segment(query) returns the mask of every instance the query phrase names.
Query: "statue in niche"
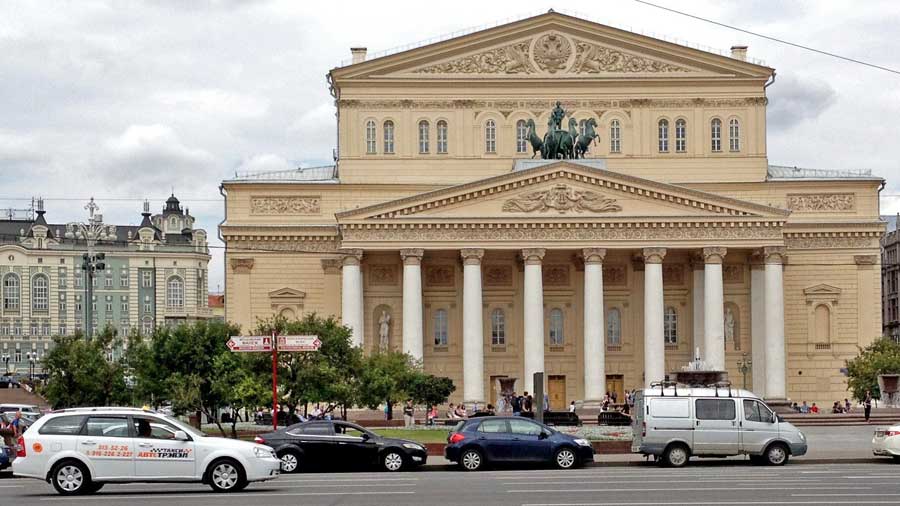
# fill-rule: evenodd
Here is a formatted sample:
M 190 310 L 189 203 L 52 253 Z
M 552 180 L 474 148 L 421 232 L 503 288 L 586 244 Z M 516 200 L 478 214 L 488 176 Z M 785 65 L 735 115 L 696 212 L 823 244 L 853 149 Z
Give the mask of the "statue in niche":
M 734 342 L 735 334 L 734 336 L 735 324 L 735 320 L 734 315 L 730 307 L 726 307 L 724 317 L 724 327 L 725 337 L 726 341 Z
M 391 317 L 387 310 L 382 310 L 382 312 L 378 322 L 379 324 L 379 347 L 381 351 L 388 351 L 390 344 L 390 331 Z

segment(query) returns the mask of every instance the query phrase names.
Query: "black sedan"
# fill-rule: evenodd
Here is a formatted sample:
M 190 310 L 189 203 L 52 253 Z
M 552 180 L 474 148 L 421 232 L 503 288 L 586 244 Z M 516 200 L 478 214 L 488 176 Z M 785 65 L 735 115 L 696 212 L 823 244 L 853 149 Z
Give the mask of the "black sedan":
M 412 441 L 382 437 L 357 425 L 341 421 L 309 421 L 257 436 L 255 442 L 273 447 L 282 462 L 282 472 L 291 473 L 301 470 L 340 469 L 355 469 L 367 467 L 380 467 L 385 470 L 393 472 L 420 466 L 426 463 L 427 453 L 425 446 Z

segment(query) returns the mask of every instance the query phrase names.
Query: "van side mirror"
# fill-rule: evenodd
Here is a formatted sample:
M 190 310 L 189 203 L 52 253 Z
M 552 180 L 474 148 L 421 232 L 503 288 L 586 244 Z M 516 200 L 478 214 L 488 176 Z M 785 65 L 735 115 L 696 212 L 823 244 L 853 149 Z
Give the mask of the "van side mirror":
M 174 433 L 174 439 L 178 441 L 189 441 L 190 439 L 188 435 L 183 431 L 179 430 Z

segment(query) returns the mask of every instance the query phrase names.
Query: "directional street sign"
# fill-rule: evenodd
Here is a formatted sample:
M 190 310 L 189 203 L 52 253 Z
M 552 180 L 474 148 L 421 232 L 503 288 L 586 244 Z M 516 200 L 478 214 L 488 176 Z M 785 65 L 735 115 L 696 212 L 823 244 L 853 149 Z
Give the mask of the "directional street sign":
M 226 344 L 232 352 L 271 352 L 273 348 L 272 345 L 272 336 L 232 336 Z
M 318 351 L 322 343 L 316 335 L 299 335 L 297 336 L 278 336 L 278 350 L 287 352 L 300 351 Z

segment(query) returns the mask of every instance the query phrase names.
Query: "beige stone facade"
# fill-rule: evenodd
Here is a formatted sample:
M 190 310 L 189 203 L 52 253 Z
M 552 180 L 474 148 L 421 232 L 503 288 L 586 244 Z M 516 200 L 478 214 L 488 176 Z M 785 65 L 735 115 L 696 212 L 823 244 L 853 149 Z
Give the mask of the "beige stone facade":
M 458 386 L 454 401 L 493 401 L 501 390 L 530 388 L 530 372 L 544 370 L 555 407 L 613 390 L 635 389 L 687 364 L 698 347 L 705 360 L 726 367 L 734 384 L 742 383 L 739 361 L 753 359 L 748 385 L 767 397 L 824 402 L 846 397 L 843 361 L 881 332 L 878 192 L 883 180 L 872 175 L 772 167 L 766 158 L 766 87 L 775 78 L 772 68 L 676 45 L 555 13 L 548 14 L 368 61 L 359 50 L 354 64 L 333 69 L 328 76 L 338 112 L 338 165 L 275 173 L 244 174 L 224 182 L 227 217 L 220 230 L 226 242 L 226 317 L 246 327 L 258 317 L 312 313 L 340 315 L 366 350 L 387 346 L 420 356 L 427 371 L 451 377 Z M 557 100 L 567 113 L 563 124 L 577 129 L 593 118 L 598 136 L 582 160 L 532 161 L 529 120 L 541 137 Z

